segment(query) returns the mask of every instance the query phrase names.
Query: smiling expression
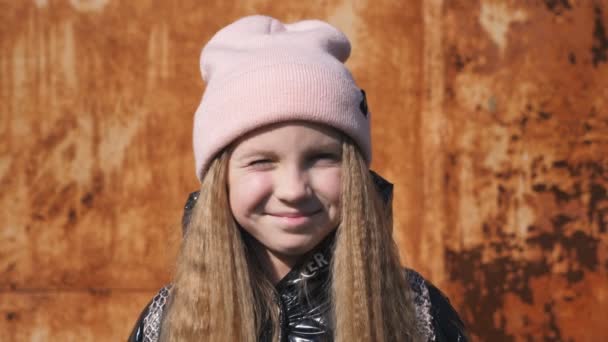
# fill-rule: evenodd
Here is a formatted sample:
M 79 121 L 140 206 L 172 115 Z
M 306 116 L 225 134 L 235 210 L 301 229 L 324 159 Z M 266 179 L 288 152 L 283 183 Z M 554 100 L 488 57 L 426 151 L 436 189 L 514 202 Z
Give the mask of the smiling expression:
M 294 122 L 266 127 L 249 134 L 237 141 L 229 159 L 228 180 L 230 208 L 238 224 L 257 240 L 265 251 L 279 258 L 296 258 L 311 250 L 332 231 L 336 228 L 340 221 L 341 156 L 342 146 L 340 133 L 330 128 L 315 124 Z

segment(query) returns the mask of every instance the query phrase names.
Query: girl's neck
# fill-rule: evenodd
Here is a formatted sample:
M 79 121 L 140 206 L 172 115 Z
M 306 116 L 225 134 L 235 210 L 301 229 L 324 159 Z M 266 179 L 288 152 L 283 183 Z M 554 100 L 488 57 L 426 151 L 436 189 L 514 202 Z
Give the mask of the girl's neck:
M 258 261 L 264 272 L 273 285 L 277 285 L 297 264 L 306 259 L 316 250 L 321 246 L 325 244 L 330 243 L 335 235 L 335 229 L 322 241 L 309 252 L 297 256 L 274 253 L 261 244 L 255 239 L 248 235 L 249 246 L 253 249 Z
M 256 248 L 258 257 L 262 266 L 273 285 L 275 285 L 288 274 L 295 265 L 301 260 L 302 256 L 291 256 L 281 255 L 268 250 L 262 246 L 258 246 L 261 248 Z

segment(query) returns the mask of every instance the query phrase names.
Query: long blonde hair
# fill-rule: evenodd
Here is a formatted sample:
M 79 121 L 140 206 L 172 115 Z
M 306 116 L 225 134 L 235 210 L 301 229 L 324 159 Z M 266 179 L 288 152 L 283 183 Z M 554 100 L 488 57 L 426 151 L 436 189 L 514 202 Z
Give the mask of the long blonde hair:
M 229 151 L 225 151 L 212 162 L 203 180 L 199 197 L 193 211 L 179 254 L 170 298 L 161 329 L 161 341 L 257 341 L 263 329 L 271 328 L 273 340 L 278 340 L 279 324 L 275 289 L 264 274 L 247 235 L 241 231 L 231 215 L 227 191 L 227 168 Z M 332 327 L 335 341 L 419 341 L 411 292 L 399 261 L 397 248 L 392 237 L 392 222 L 390 210 L 381 199 L 362 156 L 351 140 L 345 137 L 342 147 L 342 180 L 341 223 L 337 229 L 331 266 Z M 272 322 L 270 327 L 264 326 L 265 322 Z

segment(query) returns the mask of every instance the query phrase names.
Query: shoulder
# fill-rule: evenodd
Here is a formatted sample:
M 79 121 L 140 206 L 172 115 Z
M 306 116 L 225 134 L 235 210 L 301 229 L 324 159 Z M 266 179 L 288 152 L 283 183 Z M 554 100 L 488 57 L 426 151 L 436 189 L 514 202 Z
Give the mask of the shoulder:
M 423 335 L 428 336 L 428 340 L 440 342 L 447 341 L 468 341 L 464 324 L 456 311 L 452 306 L 448 298 L 440 290 L 414 270 L 409 269 L 405 269 L 406 276 L 413 293 L 417 319 L 419 323 L 419 328 Z
M 154 342 L 158 341 L 162 317 L 171 291 L 172 285 L 166 285 L 158 291 L 158 292 L 146 306 L 141 313 L 135 324 L 128 340 L 128 342 Z

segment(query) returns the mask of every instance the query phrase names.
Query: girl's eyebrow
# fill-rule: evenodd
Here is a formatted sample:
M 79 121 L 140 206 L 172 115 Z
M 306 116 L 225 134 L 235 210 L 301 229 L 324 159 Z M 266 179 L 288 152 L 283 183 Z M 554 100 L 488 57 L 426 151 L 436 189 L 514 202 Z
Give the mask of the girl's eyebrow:
M 330 142 L 328 143 L 324 143 L 313 145 L 306 149 L 307 152 L 322 152 L 330 150 L 333 151 L 341 151 L 341 144 L 336 142 Z
M 252 148 L 250 149 L 245 151 L 238 154 L 237 155 L 238 158 L 246 158 L 258 156 L 276 156 L 276 152 L 273 151 L 269 149 L 261 148 Z

